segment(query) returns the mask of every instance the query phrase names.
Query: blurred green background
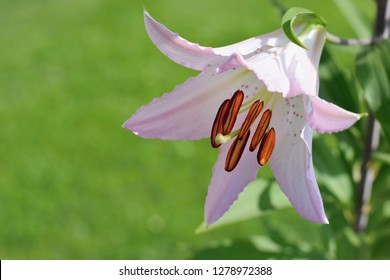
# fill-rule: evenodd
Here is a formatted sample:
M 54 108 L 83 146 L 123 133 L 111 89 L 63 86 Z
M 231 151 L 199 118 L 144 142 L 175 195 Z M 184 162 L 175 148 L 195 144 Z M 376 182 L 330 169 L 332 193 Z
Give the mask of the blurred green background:
M 331 226 L 321 226 L 305 221 L 283 202 L 283 195 L 272 183 L 272 175 L 267 167 L 258 176 L 264 179 L 247 188 L 261 195 L 259 207 L 252 203 L 254 210 L 238 215 L 240 222 L 235 221 L 234 215 L 223 224 L 207 231 L 196 230 L 203 220 L 203 207 L 213 164 L 217 157 L 217 151 L 210 149 L 209 140 L 175 142 L 142 139 L 121 128 L 122 123 L 141 106 L 168 91 L 197 73 L 175 64 L 156 49 L 147 36 L 143 23 L 144 6 L 157 20 L 184 37 L 203 45 L 222 46 L 277 29 L 280 25 L 280 13 L 267 0 L 199 0 L 195 1 L 109 0 L 0 0 L 0 259 L 100 259 L 305 258 L 388 258 L 390 222 L 380 216 L 364 236 L 355 235 L 350 226 L 353 209 L 353 170 L 358 169 L 359 150 L 363 144 L 350 139 L 361 136 L 362 122 L 346 133 L 316 137 L 314 159 Z M 375 13 L 375 4 L 372 0 L 351 1 L 300 1 L 281 1 L 286 7 L 301 6 L 319 13 L 328 21 L 328 31 L 346 37 L 370 37 Z M 328 51 L 335 58 L 329 62 L 348 81 L 357 48 L 330 47 Z M 390 215 L 389 194 L 385 187 L 376 187 L 373 195 L 381 201 L 379 212 Z M 324 89 L 324 98 L 362 113 L 362 108 L 351 103 L 338 92 L 327 94 Z M 380 186 L 387 186 L 389 168 L 382 165 L 378 172 Z M 328 68 L 323 68 L 324 85 L 332 86 L 330 81 Z M 350 142 L 355 142 L 355 148 L 347 147 Z

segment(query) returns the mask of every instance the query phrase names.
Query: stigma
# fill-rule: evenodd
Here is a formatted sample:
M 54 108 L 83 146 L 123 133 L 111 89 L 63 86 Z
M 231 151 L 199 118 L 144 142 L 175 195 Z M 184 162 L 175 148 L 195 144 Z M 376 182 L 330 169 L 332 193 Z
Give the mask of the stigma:
M 263 113 L 263 109 L 271 99 L 264 100 L 260 100 L 262 94 L 256 95 L 254 99 L 243 104 L 244 94 L 243 90 L 237 90 L 233 95 L 231 99 L 227 99 L 223 101 L 218 110 L 211 130 L 211 144 L 213 148 L 217 148 L 229 141 L 231 139 L 235 138 L 230 147 L 225 162 L 225 170 L 229 172 L 233 171 L 239 162 L 251 135 L 251 128 L 257 119 L 261 116 L 249 145 L 249 151 L 253 152 L 259 147 L 257 154 L 257 161 L 262 166 L 267 163 L 271 156 L 276 142 L 276 133 L 274 128 L 270 126 L 272 115 L 271 109 L 266 109 Z M 247 112 L 245 119 L 238 130 L 232 132 L 234 126 L 236 122 L 238 115 Z

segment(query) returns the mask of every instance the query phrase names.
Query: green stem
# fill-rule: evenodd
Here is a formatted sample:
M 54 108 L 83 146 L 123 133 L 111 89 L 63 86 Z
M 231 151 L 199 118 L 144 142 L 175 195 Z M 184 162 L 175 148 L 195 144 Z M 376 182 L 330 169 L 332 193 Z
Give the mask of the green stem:
M 373 168 L 370 164 L 371 160 L 373 154 L 377 148 L 379 143 L 379 126 L 371 112 L 368 117 L 368 121 L 367 125 L 365 143 L 363 158 L 361 168 L 361 179 L 358 186 L 356 198 L 355 213 L 356 211 L 356 218 L 354 226 L 354 230 L 359 233 L 364 232 L 367 226 L 369 218 L 369 214 L 370 210 L 369 204 L 371 196 L 372 188 L 375 177 L 375 174 Z
M 359 233 L 364 232 L 367 226 L 369 218 L 369 206 L 373 184 L 375 177 L 375 172 L 372 165 L 370 165 L 371 159 L 379 144 L 380 132 L 379 126 L 373 114 L 370 111 L 366 131 L 365 144 L 362 164 L 361 167 L 361 180 L 358 186 L 356 200 L 356 210 L 355 208 L 356 219 L 354 225 L 354 230 Z M 390 17 L 390 2 L 387 0 L 377 0 L 377 16 L 373 39 L 376 40 L 380 40 L 389 37 Z
M 359 39 L 343 38 L 339 37 L 328 32 L 327 31 L 326 36 L 327 42 L 339 45 L 350 45 L 348 46 L 355 45 L 360 45 L 365 46 L 373 44 L 378 40 L 376 38 L 370 39 Z

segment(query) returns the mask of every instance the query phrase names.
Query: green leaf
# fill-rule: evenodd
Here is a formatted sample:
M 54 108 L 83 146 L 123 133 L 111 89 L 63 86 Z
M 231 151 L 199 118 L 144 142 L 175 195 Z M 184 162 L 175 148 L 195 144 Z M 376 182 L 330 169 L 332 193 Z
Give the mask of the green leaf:
M 388 120 L 390 113 L 390 40 L 384 40 L 379 43 L 374 45 L 365 47 L 359 55 L 358 55 L 356 63 L 356 71 L 357 77 L 363 90 L 364 96 L 369 108 L 381 125 L 382 131 L 389 142 L 390 140 L 390 123 Z
M 361 91 L 357 88 L 355 74 L 351 68 L 340 64 L 338 60 L 331 51 L 330 46 L 325 46 L 322 53 L 319 70 L 320 80 L 319 96 L 328 101 L 337 105 L 346 110 L 357 113 L 367 112 L 362 95 L 358 95 Z M 365 123 L 360 121 L 350 128 L 341 133 L 333 134 L 338 138 L 339 142 L 337 145 L 347 145 L 344 148 L 336 147 L 334 149 L 338 150 L 343 153 L 345 158 L 349 160 L 348 165 L 349 166 L 353 165 L 353 159 L 360 155 L 362 147 L 361 141 L 363 133 L 363 124 Z M 351 173 L 350 167 L 347 172 Z
M 388 234 L 379 238 L 375 240 L 375 242 L 372 246 L 372 259 L 377 260 L 379 260 L 390 259 L 390 233 L 388 233 Z
M 333 0 L 334 4 L 338 7 L 340 12 L 344 15 L 342 18 L 344 21 L 348 22 L 350 27 L 352 28 L 356 35 L 360 38 L 367 38 L 371 37 L 372 32 L 372 28 L 370 22 L 370 17 L 365 14 L 367 14 L 365 10 L 372 10 L 370 9 L 375 10 L 373 6 L 375 5 L 374 1 L 369 2 L 365 1 L 360 1 L 358 4 L 356 0 L 342 0 L 344 1 L 337 0 Z M 364 5 L 363 7 L 359 7 L 359 5 Z
M 307 49 L 306 47 L 299 39 L 293 28 L 295 23 L 306 22 L 314 24 L 317 24 L 325 26 L 327 24 L 323 18 L 309 10 L 302 8 L 297 7 L 293 7 L 288 10 L 284 15 L 282 19 L 281 25 L 283 30 L 285 34 L 290 40 L 290 41 L 303 48 Z
M 342 205 L 349 205 L 353 200 L 353 179 L 351 173 L 351 168 L 347 162 L 345 162 L 341 153 L 346 149 L 340 149 L 339 144 L 335 135 L 321 135 L 321 137 L 314 137 L 313 142 L 313 153 L 315 156 L 314 162 L 316 169 L 316 175 L 318 183 L 322 186 L 325 186 L 336 200 L 339 208 Z M 332 142 L 328 140 L 334 140 Z
M 347 110 L 354 112 L 358 112 L 363 108 L 360 108 L 359 103 L 358 95 L 356 94 L 357 90 L 355 84 L 355 80 L 350 78 L 351 74 L 349 72 L 347 68 L 343 68 L 338 65 L 335 58 L 328 47 L 326 45 L 322 52 L 319 70 L 320 79 L 320 84 L 319 95 L 326 100 L 336 104 L 341 107 Z
M 390 155 L 389 153 L 381 152 L 375 152 L 373 155 L 373 157 L 374 159 L 384 163 L 390 165 Z
M 364 237 L 354 232 L 351 227 L 346 227 L 335 237 L 336 245 L 336 255 L 337 259 L 347 260 L 356 259 L 369 259 L 369 249 L 365 242 Z

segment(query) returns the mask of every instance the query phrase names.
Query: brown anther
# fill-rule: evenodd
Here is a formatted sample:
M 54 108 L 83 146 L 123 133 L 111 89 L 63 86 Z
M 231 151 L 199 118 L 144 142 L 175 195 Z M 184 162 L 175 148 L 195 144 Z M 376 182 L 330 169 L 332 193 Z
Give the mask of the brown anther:
M 232 144 L 228 152 L 225 162 L 225 169 L 227 172 L 231 172 L 237 165 L 242 155 L 250 135 L 250 130 L 248 130 L 245 134 L 242 139 L 236 138 Z
M 241 140 L 244 135 L 250 128 L 253 123 L 261 112 L 261 111 L 263 107 L 264 103 L 259 100 L 258 100 L 252 104 L 246 117 L 241 127 L 240 132 L 238 136 Z
M 219 144 L 217 144 L 215 140 L 217 135 L 223 132 L 223 116 L 224 116 L 229 105 L 230 100 L 228 99 L 226 99 L 221 105 L 219 108 L 212 127 L 211 136 L 211 144 L 213 148 L 217 148 L 221 145 Z
M 256 129 L 256 130 L 253 135 L 250 145 L 249 149 L 252 153 L 256 148 L 257 146 L 263 138 L 269 126 L 272 115 L 272 111 L 268 109 L 263 113 L 263 114 Z
M 259 150 L 257 154 L 257 159 L 258 163 L 262 166 L 269 160 L 272 154 L 275 144 L 276 138 L 276 134 L 274 128 L 271 128 L 265 136 L 260 145 Z
M 233 95 L 231 99 L 230 100 L 229 105 L 225 112 L 223 116 L 223 120 L 222 124 L 223 128 L 223 135 L 225 135 L 229 134 L 232 130 L 236 121 L 237 117 L 243 101 L 244 99 L 244 95 L 243 91 L 239 90 L 237 90 Z

